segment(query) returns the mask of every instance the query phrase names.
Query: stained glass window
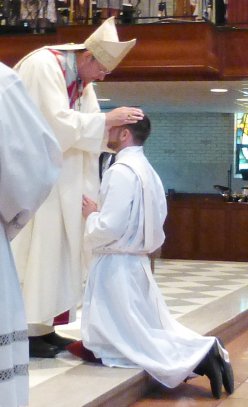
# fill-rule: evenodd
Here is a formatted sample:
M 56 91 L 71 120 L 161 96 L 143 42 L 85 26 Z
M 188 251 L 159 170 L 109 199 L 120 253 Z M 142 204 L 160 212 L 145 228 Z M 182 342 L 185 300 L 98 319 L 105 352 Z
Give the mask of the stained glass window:
M 235 161 L 235 165 L 236 173 L 241 175 L 247 172 L 248 176 L 248 113 L 236 113 L 235 116 Z

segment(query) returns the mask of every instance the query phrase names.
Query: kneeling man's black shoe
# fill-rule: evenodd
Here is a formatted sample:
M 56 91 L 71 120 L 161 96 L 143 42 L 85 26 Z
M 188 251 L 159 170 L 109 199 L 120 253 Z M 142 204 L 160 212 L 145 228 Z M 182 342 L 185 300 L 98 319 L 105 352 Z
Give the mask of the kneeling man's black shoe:
M 230 362 L 226 362 L 219 354 L 219 359 L 221 368 L 223 384 L 225 389 L 228 394 L 232 394 L 234 391 L 234 375 L 232 367 Z M 218 337 L 218 340 L 221 346 L 225 349 L 224 344 Z
M 43 336 L 37 336 L 35 337 L 29 337 L 29 355 L 30 357 L 43 358 L 55 358 L 56 354 L 59 353 L 59 348 L 56 346 L 47 343 L 43 341 Z
M 232 367 L 230 363 L 221 358 L 221 367 L 223 384 L 225 389 L 228 394 L 232 394 L 234 391 L 234 376 Z
M 196 374 L 205 375 L 209 378 L 210 382 L 211 389 L 213 396 L 217 399 L 221 398 L 222 390 L 222 383 L 223 385 L 222 377 L 221 364 L 220 366 L 219 355 L 218 346 L 216 342 L 214 344 L 205 357 L 197 367 L 194 371 Z
M 76 342 L 77 341 L 71 338 L 67 338 L 59 335 L 55 332 L 51 332 L 51 333 L 42 336 L 42 337 L 45 342 L 51 345 L 58 347 L 59 351 L 64 351 L 68 345 L 69 345 L 74 342 Z

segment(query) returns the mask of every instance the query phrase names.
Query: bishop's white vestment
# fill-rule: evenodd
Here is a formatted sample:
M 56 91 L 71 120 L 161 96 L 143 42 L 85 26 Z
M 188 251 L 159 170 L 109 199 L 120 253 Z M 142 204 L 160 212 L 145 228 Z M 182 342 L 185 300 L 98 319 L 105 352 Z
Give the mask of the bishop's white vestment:
M 12 70 L 0 63 L 0 201 L 0 407 L 16 407 L 28 405 L 28 366 L 29 362 L 27 328 L 21 291 L 9 243 L 28 221 L 47 196 L 58 176 L 62 155 L 60 150 L 51 130 L 27 94 L 20 80 Z
M 82 287 L 84 276 L 83 270 L 84 260 L 82 249 L 83 223 L 81 211 L 82 195 L 85 194 L 95 199 L 99 188 L 98 158 L 104 137 L 105 125 L 105 114 L 100 112 L 96 96 L 92 84 L 87 85 L 82 91 L 81 99 L 74 95 L 70 98 L 67 90 L 72 88 L 71 83 L 77 86 L 77 77 L 75 56 L 73 52 L 63 53 L 45 47 L 30 54 L 17 64 L 16 69 L 33 99 L 44 115 L 54 131 L 63 152 L 63 162 L 62 171 L 58 181 L 48 198 L 41 207 L 33 219 L 22 232 L 13 247 L 19 275 L 22 283 L 28 323 L 52 325 L 55 317 L 71 309 L 70 320 L 74 320 L 76 307 L 81 300 Z
M 93 352 L 96 358 L 101 358 L 103 363 L 108 366 L 129 367 L 141 367 L 160 382 L 169 387 L 175 387 L 191 374 L 213 345 L 215 338 L 202 336 L 181 325 L 171 316 L 152 275 L 148 255 L 161 246 L 164 240 L 163 226 L 167 211 L 165 195 L 162 184 L 158 176 L 144 156 L 142 147 L 129 147 L 122 150 L 117 154 L 115 163 L 104 174 L 100 192 L 99 212 L 94 212 L 89 215 L 86 222 L 85 238 L 87 247 L 93 251 L 93 260 L 85 289 L 82 313 L 82 341 L 84 346 Z

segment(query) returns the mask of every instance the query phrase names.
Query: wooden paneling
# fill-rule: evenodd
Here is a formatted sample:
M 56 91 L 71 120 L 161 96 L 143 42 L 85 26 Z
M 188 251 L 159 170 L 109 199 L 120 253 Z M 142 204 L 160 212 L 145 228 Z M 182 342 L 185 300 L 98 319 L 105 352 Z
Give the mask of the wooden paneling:
M 166 238 L 165 242 L 162 248 L 162 257 L 176 259 L 214 260 L 231 261 L 248 261 L 248 204 L 232 203 L 225 203 L 220 196 L 215 196 L 187 194 L 177 194 L 174 198 L 168 200 L 168 215 L 164 227 Z
M 117 68 L 106 80 L 111 81 L 182 80 L 205 80 L 242 79 L 248 77 L 248 55 L 247 51 L 248 45 L 248 30 L 237 30 L 225 27 L 218 28 L 208 22 L 189 22 L 185 23 L 154 24 L 118 25 L 119 38 L 124 41 L 137 37 L 137 44 Z M 27 53 L 42 46 L 70 42 L 82 43 L 96 27 L 84 25 L 58 26 L 56 33 L 39 35 L 30 34 L 0 35 L 0 60 L 8 65 L 12 66 Z
M 218 77 L 219 67 L 219 62 L 217 56 L 217 44 L 215 41 L 213 26 L 202 23 L 197 24 L 191 23 L 184 24 L 154 25 L 142 25 L 132 26 L 133 32 L 129 30 L 129 36 L 138 39 L 136 46 L 119 67 L 115 74 L 124 79 L 128 73 L 136 80 L 171 80 L 182 79 L 213 78 Z M 125 40 L 126 38 L 124 29 L 127 27 L 122 27 L 120 33 Z
M 244 23 L 248 25 L 248 7 L 247 0 L 228 0 L 228 11 L 227 20 L 229 24 Z
M 28 53 L 45 45 L 52 45 L 57 43 L 57 34 L 47 35 L 20 34 L 16 35 L 0 35 L 0 61 L 12 67 L 22 58 Z
M 192 229 L 194 226 L 194 212 L 193 208 L 186 204 L 186 205 L 178 207 L 170 206 L 169 215 L 165 223 L 165 231 L 166 237 L 165 246 L 166 253 L 170 253 L 171 258 L 177 258 L 179 252 L 182 259 L 183 258 L 190 258 L 194 255 L 195 245 L 195 240 L 194 233 Z
M 202 258 L 221 258 L 225 257 L 226 244 L 225 240 L 226 230 L 226 214 L 222 206 L 221 208 L 211 207 L 208 206 L 204 207 L 199 206 L 197 211 L 197 215 L 195 227 L 195 231 L 197 235 L 197 244 L 196 249 L 199 254 Z
M 235 254 L 236 258 L 242 260 L 246 260 L 247 262 L 248 256 L 248 208 L 247 204 L 235 204 L 235 210 L 229 209 L 228 212 L 230 214 L 230 218 L 228 223 L 227 238 L 229 242 L 230 247 L 230 251 Z M 232 204 L 229 205 L 232 207 Z
M 248 51 L 247 53 L 248 45 L 248 29 L 232 30 L 223 29 L 219 33 L 219 43 L 220 49 L 219 53 L 220 57 L 221 73 L 221 77 L 227 79 L 231 79 L 233 80 L 248 77 Z M 248 8 L 248 1 L 247 6 Z

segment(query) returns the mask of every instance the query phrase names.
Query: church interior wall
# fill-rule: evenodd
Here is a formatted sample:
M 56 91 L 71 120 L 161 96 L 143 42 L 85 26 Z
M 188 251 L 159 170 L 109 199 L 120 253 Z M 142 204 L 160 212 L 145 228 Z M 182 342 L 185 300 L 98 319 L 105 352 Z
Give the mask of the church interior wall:
M 151 118 L 152 126 L 152 136 L 148 140 L 145 147 L 145 152 L 152 164 L 158 172 L 161 177 L 166 191 L 173 188 L 176 192 L 191 193 L 216 193 L 213 185 L 217 184 L 227 186 L 228 180 L 228 171 L 232 165 L 232 172 L 234 168 L 233 162 L 234 156 L 234 114 L 224 113 L 177 113 L 147 112 Z M 239 193 L 244 183 L 243 179 L 232 177 L 232 190 Z

